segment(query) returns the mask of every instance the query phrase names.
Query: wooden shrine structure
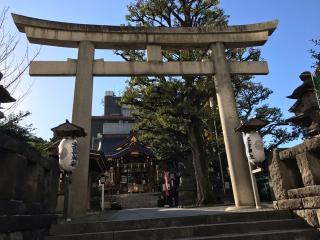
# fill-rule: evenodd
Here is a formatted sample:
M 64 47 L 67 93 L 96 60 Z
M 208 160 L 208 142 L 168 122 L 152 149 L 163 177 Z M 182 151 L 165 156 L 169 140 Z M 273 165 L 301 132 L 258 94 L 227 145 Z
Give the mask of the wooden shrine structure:
M 130 134 L 120 145 L 115 148 L 114 153 L 105 156 L 107 163 L 109 167 L 105 174 L 106 174 L 107 178 L 105 189 L 110 191 L 111 194 L 118 193 L 136 193 L 155 192 L 157 187 L 159 178 L 159 171 L 156 158 L 155 157 L 151 150 L 138 140 L 134 134 Z

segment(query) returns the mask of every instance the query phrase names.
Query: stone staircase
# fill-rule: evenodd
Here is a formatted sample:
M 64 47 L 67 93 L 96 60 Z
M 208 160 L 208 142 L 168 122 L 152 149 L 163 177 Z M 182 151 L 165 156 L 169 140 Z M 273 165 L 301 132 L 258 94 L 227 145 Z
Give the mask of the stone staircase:
M 246 212 L 226 213 L 220 212 L 216 214 L 207 215 L 185 216 L 165 218 L 159 218 L 132 220 L 102 221 L 92 221 L 72 222 L 53 226 L 50 231 L 50 235 L 47 240 L 110 240 L 139 240 L 144 239 L 161 240 L 178 239 L 182 240 L 186 239 L 203 240 L 215 239 L 230 240 L 275 240 L 279 239 L 284 240 L 316 240 L 320 239 L 320 235 L 317 230 L 308 226 L 305 221 L 295 216 L 288 211 L 263 211 L 259 212 Z

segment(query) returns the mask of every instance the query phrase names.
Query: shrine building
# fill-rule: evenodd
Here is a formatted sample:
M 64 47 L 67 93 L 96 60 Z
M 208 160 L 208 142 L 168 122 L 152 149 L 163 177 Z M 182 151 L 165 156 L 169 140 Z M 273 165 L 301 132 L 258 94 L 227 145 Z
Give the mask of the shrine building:
M 92 116 L 91 131 L 91 152 L 96 151 L 104 153 L 103 167 L 100 168 L 100 174 L 104 174 L 106 178 L 105 188 L 106 194 L 142 193 L 156 192 L 159 179 L 159 171 L 156 159 L 150 148 L 138 140 L 135 133 L 132 131 L 135 120 L 131 115 L 130 109 L 127 106 L 119 104 L 121 97 L 115 96 L 114 92 L 110 91 L 106 91 L 104 98 L 104 116 Z

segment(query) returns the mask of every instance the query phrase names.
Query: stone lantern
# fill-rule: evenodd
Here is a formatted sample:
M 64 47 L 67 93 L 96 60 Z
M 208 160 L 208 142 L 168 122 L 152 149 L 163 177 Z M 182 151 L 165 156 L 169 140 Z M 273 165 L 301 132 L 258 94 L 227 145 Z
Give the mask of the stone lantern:
M 259 132 L 257 132 L 268 124 L 268 122 L 255 118 L 254 118 L 244 122 L 242 122 L 239 127 L 235 129 L 238 132 L 242 132 L 243 134 L 243 138 L 246 150 L 246 153 L 248 160 L 254 163 L 258 163 L 264 161 L 265 159 L 264 149 L 263 144 L 262 138 Z
M 257 169 L 257 165 L 265 160 L 265 155 L 262 137 L 258 131 L 270 123 L 256 118 L 254 118 L 242 123 L 234 130 L 237 132 L 242 132 L 245 148 L 246 155 L 248 159 L 249 170 L 250 172 L 251 180 L 254 196 L 256 206 L 257 210 L 261 208 L 260 199 L 257 185 L 256 178 L 254 174 L 261 172 L 262 169 L 259 166 Z
M 71 177 L 72 173 L 76 168 L 78 164 L 78 143 L 76 138 L 81 137 L 85 137 L 86 134 L 83 128 L 71 123 L 67 119 L 66 122 L 58 126 L 51 129 L 54 133 L 55 137 L 61 139 L 59 146 L 58 145 L 59 151 L 59 163 L 60 167 L 63 172 L 64 192 L 64 216 L 67 221 L 69 221 L 69 209 L 70 209 L 69 205 L 71 202 L 69 192 L 69 187 L 72 182 Z
M 83 128 L 71 123 L 67 120 L 66 121 L 66 122 L 56 127 L 51 129 L 54 133 L 54 135 L 60 139 L 63 139 L 60 141 L 59 148 L 59 164 L 61 169 L 68 173 L 71 173 L 76 168 L 78 160 L 78 144 L 76 138 L 78 137 L 82 137 L 86 136 L 86 134 Z
M 0 104 L 1 105 L 1 103 L 7 103 L 14 102 L 17 100 L 12 97 L 11 96 L 9 92 L 5 89 L 3 85 L 0 85 Z M 3 112 L 1 110 L 0 112 L 0 119 L 4 118 L 5 117 Z M 0 82 L 3 77 L 3 75 L 0 71 Z M 0 109 L 2 109 L 1 106 L 0 106 Z

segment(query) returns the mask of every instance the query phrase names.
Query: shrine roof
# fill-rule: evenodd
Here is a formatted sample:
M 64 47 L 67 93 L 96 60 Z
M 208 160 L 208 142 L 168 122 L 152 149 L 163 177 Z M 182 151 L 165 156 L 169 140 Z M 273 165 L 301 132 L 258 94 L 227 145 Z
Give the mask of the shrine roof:
M 133 153 L 138 154 L 143 154 L 153 158 L 155 157 L 151 149 L 148 147 L 143 143 L 139 141 L 134 133 L 131 133 L 130 135 L 119 144 L 114 149 L 113 153 L 108 154 L 107 153 L 106 158 L 111 158 L 115 159 L 116 158 L 120 158 Z

